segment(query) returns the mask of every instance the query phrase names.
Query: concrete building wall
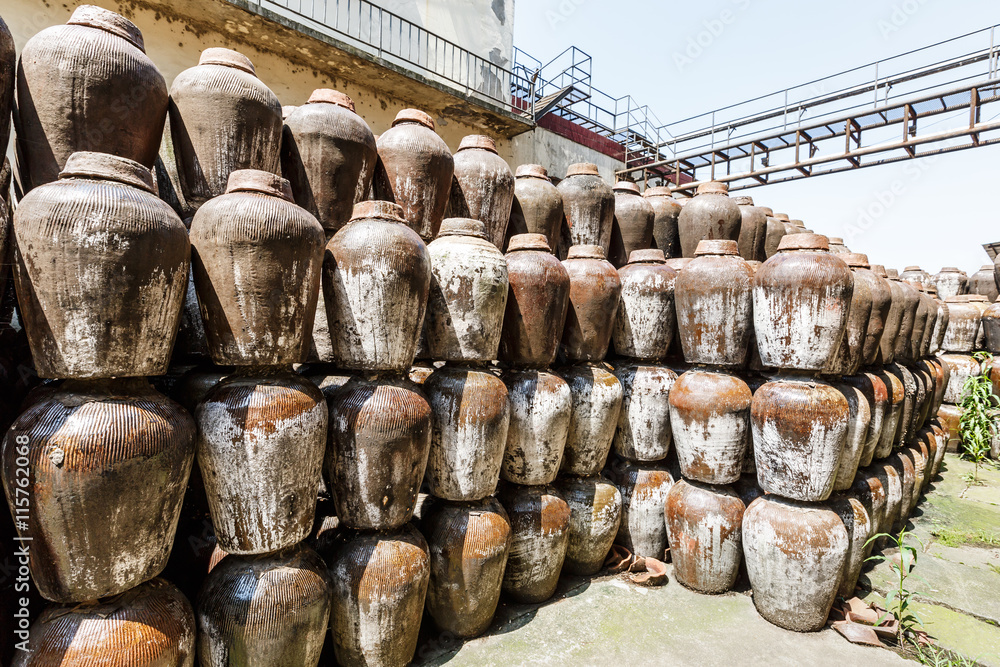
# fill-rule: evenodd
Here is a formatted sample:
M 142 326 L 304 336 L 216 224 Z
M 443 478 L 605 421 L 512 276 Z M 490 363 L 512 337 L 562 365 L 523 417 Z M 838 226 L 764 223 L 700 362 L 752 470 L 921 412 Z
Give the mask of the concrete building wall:
M 572 141 L 547 129 L 537 127 L 533 130 L 515 137 L 511 140 L 512 164 L 534 163 L 542 165 L 548 170 L 551 177 L 560 179 L 564 177 L 569 166 L 574 163 L 587 162 L 596 164 L 603 179 L 612 185 L 615 181 L 615 172 L 624 168 L 624 163 L 605 154 Z

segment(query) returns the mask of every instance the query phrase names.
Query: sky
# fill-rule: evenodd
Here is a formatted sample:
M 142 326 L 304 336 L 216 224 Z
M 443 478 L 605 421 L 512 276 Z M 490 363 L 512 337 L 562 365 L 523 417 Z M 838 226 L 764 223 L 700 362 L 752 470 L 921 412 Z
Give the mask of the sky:
M 1000 23 L 1000 3 L 991 0 L 842 0 L 836 3 L 783 0 L 712 0 L 686 3 L 646 0 L 523 0 L 515 3 L 514 44 L 545 63 L 572 44 L 592 55 L 593 86 L 614 97 L 629 95 L 650 107 L 663 122 L 679 120 Z M 935 274 L 942 266 L 957 266 L 970 274 L 990 261 L 981 244 L 1000 240 L 1000 208 L 996 203 L 1000 190 L 1000 145 L 743 190 L 757 202 L 801 220 L 817 233 L 843 237 L 852 251 L 867 253 L 871 262 L 899 269 L 915 264 Z M 702 48 L 691 48 L 692 40 L 700 41 Z

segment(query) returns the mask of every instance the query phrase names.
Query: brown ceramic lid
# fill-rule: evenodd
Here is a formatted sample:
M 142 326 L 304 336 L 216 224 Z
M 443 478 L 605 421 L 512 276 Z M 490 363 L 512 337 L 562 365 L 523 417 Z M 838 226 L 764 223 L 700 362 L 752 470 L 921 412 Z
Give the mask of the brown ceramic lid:
M 80 25 L 95 28 L 114 34 L 128 41 L 144 53 L 144 42 L 141 32 L 137 26 L 123 16 L 109 10 L 92 5 L 80 5 L 75 9 L 66 25 Z
M 672 197 L 671 189 L 667 186 L 655 186 L 646 189 L 643 196 L 646 197 L 653 197 L 657 196 Z
M 925 286 L 925 292 L 936 298 L 937 298 L 938 294 L 937 289 L 935 286 Z
M 569 166 L 566 173 L 567 178 L 576 175 L 586 175 L 599 176 L 599 172 L 597 166 L 591 163 L 576 163 Z
M 967 295 L 955 295 L 945 299 L 945 303 L 968 303 Z
M 107 180 L 124 183 L 155 194 L 155 189 L 152 171 L 141 164 L 126 158 L 104 153 L 80 151 L 70 155 L 64 168 L 59 174 L 59 179 L 72 178 L 77 178 Z
M 235 68 L 255 75 L 255 68 L 249 58 L 242 54 L 234 50 L 218 47 L 212 47 L 204 50 L 201 54 L 199 61 L 199 65 L 214 65 L 225 66 Z
M 767 216 L 770 217 L 774 217 L 774 213 L 772 208 L 764 206 L 757 205 L 757 207 L 764 211 Z
M 837 237 L 829 237 L 829 243 L 832 244 L 840 245 L 844 245 L 844 241 L 843 238 Z
M 551 252 L 551 248 L 548 244 L 547 237 L 543 234 L 529 233 L 515 235 L 511 237 L 508 247 L 508 252 L 527 250 L 542 250 L 547 252 Z
M 921 271 L 920 267 L 918 266 L 909 266 L 905 267 L 904 272 L 915 271 Z
M 237 192 L 255 192 L 280 197 L 290 201 L 294 201 L 289 181 L 281 176 L 266 171 L 249 169 L 231 171 L 227 184 L 226 193 Z
M 461 141 L 458 150 L 475 149 L 485 150 L 493 153 L 497 153 L 495 141 L 490 137 L 483 135 L 466 135 Z
M 351 221 L 362 219 L 382 219 L 397 222 L 405 223 L 404 211 L 401 205 L 392 202 L 377 200 L 366 200 L 355 205 L 352 212 Z
M 887 278 L 887 273 L 885 267 L 882 265 L 873 264 L 869 267 L 876 275 L 883 278 Z
M 321 88 L 313 91 L 306 103 L 328 103 L 337 105 L 355 112 L 355 107 L 353 101 L 348 95 L 336 90 L 325 88 Z
M 829 251 L 829 241 L 827 237 L 823 235 L 810 233 L 786 234 L 781 240 L 778 247 L 778 251 L 793 250 L 804 250 Z
M 583 259 L 581 258 L 605 260 L 606 256 L 603 247 L 598 245 L 576 245 L 569 248 L 567 256 L 567 259 Z
M 980 270 L 987 271 L 991 271 L 994 269 L 994 265 L 990 264 L 991 265 L 982 265 Z
M 731 240 L 727 240 L 715 239 L 713 240 L 703 240 L 698 243 L 695 252 L 695 257 L 706 255 L 739 255 L 738 242 Z
M 454 236 L 470 236 L 484 239 L 488 238 L 486 232 L 484 223 L 478 220 L 467 218 L 448 218 L 443 220 L 437 237 Z
M 745 195 L 733 197 L 733 201 L 737 204 L 743 206 L 754 206 L 754 202 L 752 197 Z
M 979 303 L 984 302 L 988 302 L 986 296 L 978 294 L 965 295 L 969 302 L 975 302 Z
M 696 195 L 705 194 L 713 194 L 728 195 L 729 188 L 727 184 L 714 181 L 708 181 L 697 186 Z
M 547 171 L 543 166 L 536 164 L 525 164 L 517 166 L 515 173 L 516 178 L 528 177 L 549 180 Z
M 801 220 L 795 219 L 793 220 L 789 220 L 789 223 L 794 225 L 798 227 L 805 228 L 804 222 Z
M 628 264 L 643 263 L 653 263 L 664 264 L 666 259 L 664 252 L 659 249 L 643 249 L 632 251 L 629 255 Z
M 640 191 L 638 186 L 636 183 L 629 181 L 617 181 L 613 187 L 613 190 L 617 192 L 625 192 L 637 195 L 640 195 Z
M 941 270 L 942 273 L 960 273 L 960 270 L 956 267 L 948 266 L 950 267 L 943 267 Z
M 435 121 L 428 113 L 415 109 L 402 109 L 396 116 L 392 124 L 393 127 L 401 123 L 418 123 L 432 130 L 435 130 Z
M 899 272 L 895 269 L 887 269 L 886 271 L 888 279 L 898 280 L 899 276 Z
M 856 268 L 863 268 L 867 269 L 870 268 L 869 260 L 866 254 L 856 253 L 847 253 L 840 256 L 847 263 L 849 267 Z
M 789 220 L 789 216 L 785 213 L 774 213 L 774 217 L 784 222 L 788 222 Z

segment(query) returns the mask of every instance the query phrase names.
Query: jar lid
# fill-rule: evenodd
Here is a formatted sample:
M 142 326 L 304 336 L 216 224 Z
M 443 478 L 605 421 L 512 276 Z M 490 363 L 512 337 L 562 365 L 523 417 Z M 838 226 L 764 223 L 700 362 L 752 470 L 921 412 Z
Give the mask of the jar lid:
M 955 295 L 945 299 L 945 303 L 968 303 L 968 295 Z
M 959 269 L 957 267 L 953 267 L 949 266 L 950 267 L 943 267 L 941 270 L 942 273 L 961 273 Z
M 792 219 L 793 220 L 789 220 L 789 223 L 793 225 L 798 227 L 805 228 L 804 222 L 802 220 Z
M 754 202 L 752 196 L 743 195 L 732 198 L 737 205 L 746 206 L 754 206 Z
M 846 253 L 841 255 L 841 258 L 847 263 L 849 267 L 856 268 L 863 268 L 867 269 L 870 268 L 869 260 L 866 254 L 858 253 Z
M 488 151 L 496 154 L 497 152 L 495 141 L 491 137 L 483 135 L 468 135 L 463 137 L 458 148 L 458 151 L 469 149 L 479 149 Z
M 355 107 L 352 99 L 346 94 L 336 90 L 325 88 L 320 88 L 313 91 L 306 103 L 330 103 L 350 110 L 355 112 Z
M 616 192 L 622 192 L 637 195 L 641 194 L 638 186 L 636 183 L 629 181 L 617 181 L 612 189 Z
M 774 217 L 784 222 L 788 222 L 789 220 L 789 216 L 785 213 L 774 213 Z
M 989 265 L 985 265 L 981 266 L 981 271 L 993 271 L 995 267 L 995 266 L 991 264 Z
M 645 263 L 649 263 L 664 264 L 666 260 L 664 252 L 659 249 L 643 249 L 632 251 L 629 255 L 628 264 Z
M 602 246 L 598 245 L 574 245 L 568 249 L 567 259 L 580 259 L 584 258 L 605 260 L 606 256 L 605 252 Z
M 65 166 L 58 175 L 59 179 L 78 178 L 92 178 L 115 181 L 130 185 L 154 194 L 156 193 L 152 171 L 138 162 L 122 157 L 105 153 L 83 151 L 79 151 L 70 155 Z
M 281 110 L 282 108 L 282 120 L 286 121 L 291 114 L 299 107 L 295 105 L 282 105 Z
M 696 195 L 707 194 L 716 194 L 728 196 L 729 186 L 725 183 L 713 181 L 698 184 L 696 191 Z
M 544 234 L 532 233 L 516 234 L 511 237 L 508 247 L 508 252 L 527 250 L 542 250 L 552 252 L 548 243 L 547 238 Z
M 869 269 L 878 276 L 884 278 L 888 277 L 886 269 L 885 269 L 884 265 L 871 264 Z
M 787 250 L 806 250 L 829 251 L 829 241 L 827 237 L 823 235 L 811 233 L 796 233 L 783 236 L 778 247 L 779 252 Z
M 359 203 L 354 206 L 352 212 L 351 221 L 362 219 L 382 219 L 405 224 L 404 211 L 402 206 L 393 202 L 378 200 L 368 200 Z
M 668 197 L 672 197 L 671 189 L 667 186 L 654 186 L 646 189 L 643 196 L 646 197 L 655 197 L 659 196 Z
M 908 266 L 904 268 L 904 272 L 908 272 L 912 271 L 917 272 L 923 270 L 918 266 Z
M 714 239 L 706 239 L 699 242 L 695 251 L 695 257 L 707 255 L 739 255 L 738 243 L 732 240 Z
M 469 218 L 447 218 L 442 221 L 437 238 L 448 236 L 469 236 L 484 239 L 488 238 L 486 233 L 485 224 L 481 221 Z
M 547 171 L 543 166 L 536 164 L 522 164 L 517 167 L 515 173 L 516 178 L 528 177 L 549 180 Z
M 435 121 L 430 115 L 423 111 L 416 109 L 404 109 L 399 111 L 392 123 L 392 127 L 402 123 L 412 122 L 420 124 L 432 130 L 435 130 Z
M 251 169 L 243 169 L 231 172 L 227 184 L 226 193 L 237 192 L 255 192 L 280 197 L 288 201 L 293 201 L 292 191 L 288 180 L 276 174 L 267 171 Z
M 924 291 L 937 299 L 938 293 L 936 286 L 928 286 L 924 285 Z
M 569 166 L 566 173 L 567 178 L 576 175 L 586 175 L 599 176 L 599 172 L 597 166 L 591 163 L 576 163 Z
M 767 216 L 770 217 L 774 217 L 774 212 L 772 208 L 764 206 L 759 205 L 755 205 L 759 208 L 764 211 Z
M 887 269 L 886 272 L 887 276 L 886 277 L 893 280 L 898 280 L 899 276 L 899 272 L 895 269 Z
M 199 65 L 217 65 L 230 67 L 241 70 L 256 76 L 254 65 L 246 56 L 234 50 L 218 47 L 212 47 L 204 50 L 201 55 L 199 61 Z
M 969 302 L 988 302 L 989 300 L 984 295 L 976 294 L 965 295 Z
M 840 245 L 844 245 L 844 241 L 843 238 L 837 237 L 829 237 L 829 242 L 832 246 L 833 244 Z
M 100 29 L 125 39 L 145 54 L 144 41 L 141 32 L 137 26 L 126 18 L 112 11 L 92 5 L 80 5 L 75 9 L 66 25 L 80 25 Z

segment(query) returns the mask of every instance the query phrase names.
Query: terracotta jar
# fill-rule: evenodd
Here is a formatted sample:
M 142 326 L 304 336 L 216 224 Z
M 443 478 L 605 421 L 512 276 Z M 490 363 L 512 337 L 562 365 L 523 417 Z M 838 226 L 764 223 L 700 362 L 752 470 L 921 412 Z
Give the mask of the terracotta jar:
M 945 434 L 945 447 L 947 452 L 957 452 L 961 441 L 960 434 L 960 420 L 964 410 L 958 406 L 945 403 L 941 405 L 936 415 Z
M 586 477 L 560 476 L 555 485 L 570 508 L 569 537 L 563 569 L 571 574 L 582 576 L 595 575 L 601 570 L 620 527 L 622 507 L 622 497 L 617 487 L 605 477 L 598 474 Z
M 486 239 L 499 249 L 503 247 L 511 214 L 515 183 L 515 178 L 506 161 L 497 154 L 496 145 L 492 138 L 481 135 L 470 135 L 463 138 L 454 157 L 454 179 L 451 189 L 450 206 L 451 216 L 471 218 L 482 222 L 485 227 Z
M 5 22 L 0 17 L 0 148 L 6 154 L 10 133 L 10 121 L 14 98 L 16 67 L 16 49 L 13 37 Z M 7 198 L 5 194 L 3 198 L 6 202 Z
M 431 259 L 427 248 L 414 231 L 408 228 L 400 205 L 382 201 L 366 201 L 356 205 L 351 221 L 327 243 L 323 269 L 323 287 L 335 363 L 342 369 L 403 371 L 408 370 L 414 359 L 425 314 L 431 278 Z
M 900 476 L 901 484 L 901 495 L 900 508 L 890 534 L 898 534 L 905 525 L 910 515 L 912 499 L 916 485 L 916 473 L 913 460 L 902 451 L 896 451 L 888 459 L 889 464 L 893 466 Z
M 605 258 L 602 249 L 595 245 L 572 246 L 563 264 L 570 278 L 569 305 L 563 331 L 559 355 L 569 362 L 582 361 L 601 361 L 607 353 L 613 329 L 622 287 L 617 271 Z
M 300 375 L 277 367 L 244 367 L 218 384 L 202 401 L 196 410 L 198 459 L 204 481 L 218 544 L 228 553 L 245 555 L 272 552 L 297 543 L 310 533 L 316 506 L 316 495 L 325 451 L 328 414 L 326 402 L 318 388 Z
M 853 384 L 847 382 L 840 381 L 830 383 L 847 401 L 849 410 L 848 417 L 848 427 L 838 464 L 833 487 L 833 491 L 846 491 L 852 486 L 864 453 L 872 419 L 872 407 L 862 390 Z
M 176 332 L 188 274 L 190 250 L 186 229 L 174 212 L 155 195 L 151 172 L 139 163 L 112 155 L 80 152 L 70 157 L 58 180 L 23 197 L 14 216 L 15 280 L 22 317 L 38 376 L 46 378 L 83 378 L 164 375 Z
M 902 386 L 903 400 L 899 418 L 893 438 L 893 447 L 900 447 L 906 442 L 913 415 L 917 392 L 917 382 L 912 372 L 908 367 L 898 363 L 893 363 L 884 369 L 898 378 Z
M 895 341 L 895 350 L 894 363 L 911 362 L 911 342 L 914 335 L 918 309 L 920 304 L 920 294 L 914 286 L 899 278 L 894 278 L 890 276 L 890 280 L 899 283 L 902 289 L 903 301 L 900 329 Z
M 557 188 L 552 183 L 545 168 L 536 164 L 519 165 L 515 171 L 514 194 L 507 231 L 507 238 L 527 233 L 544 235 L 549 248 L 556 248 L 560 240 L 560 230 L 564 213 L 562 196 Z M 509 249 L 504 244 L 503 249 Z
M 900 514 L 902 503 L 902 478 L 900 474 L 888 459 L 876 462 L 875 467 L 880 480 L 883 484 L 886 491 L 886 505 L 884 519 L 881 525 L 881 532 L 892 533 Z M 874 546 L 879 549 L 884 548 L 886 538 L 880 538 Z
M 660 250 L 669 258 L 680 256 L 680 247 L 677 228 L 681 205 L 671 194 L 670 188 L 666 186 L 648 187 L 642 195 L 650 203 L 654 212 L 653 235 L 653 246 Z
M 397 114 L 391 128 L 376 138 L 380 168 L 376 170 L 373 186 L 375 198 L 394 202 L 402 207 L 402 216 L 410 227 L 426 242 L 436 237 L 447 207 L 455 169 L 454 159 L 446 143 L 435 133 L 435 122 L 429 114 L 415 109 L 404 109 Z
M 623 399 L 623 390 L 620 381 L 604 365 L 584 363 L 560 369 L 559 374 L 569 386 L 572 405 L 569 427 L 561 465 L 561 472 L 575 476 L 591 476 L 599 473 L 604 467 L 611 448 Z
M 765 238 L 764 253 L 766 258 L 769 258 L 778 252 L 778 247 L 782 239 L 786 234 L 784 223 L 781 220 L 768 214 Z
M 343 536 L 326 559 L 333 586 L 330 630 L 337 663 L 346 667 L 409 664 L 415 653 L 431 570 L 428 545 L 423 536 L 409 524 L 392 533 L 362 533 Z
M 497 376 L 484 367 L 447 364 L 431 373 L 421 387 L 433 414 L 431 439 L 425 477 L 430 492 L 436 497 L 454 501 L 477 501 L 494 493 L 498 482 L 510 421 L 510 409 L 507 388 Z
M 290 183 L 295 202 L 318 219 L 327 235 L 331 236 L 349 221 L 355 204 L 365 199 L 373 178 L 377 155 L 374 135 L 362 117 L 356 113 L 353 101 L 345 94 L 333 89 L 315 89 L 305 104 L 297 107 L 285 117 L 281 151 L 281 173 Z
M 837 254 L 849 254 L 852 252 L 845 246 L 843 238 L 835 237 L 830 237 L 829 240 L 830 248 L 830 252 Z
M 252 170 L 238 170 L 231 173 L 226 193 L 207 202 L 195 213 L 190 232 L 194 275 L 208 346 L 213 362 L 222 365 L 276 365 L 296 363 L 305 361 L 319 290 L 325 240 L 323 230 L 316 218 L 293 202 L 288 181 L 272 173 Z
M 616 353 L 620 356 L 653 361 L 665 359 L 676 329 L 676 319 L 674 302 L 675 282 L 678 273 L 666 265 L 662 250 L 651 249 L 632 251 L 629 263 L 618 270 L 618 275 L 621 282 L 621 295 L 612 333 L 612 339 Z
M 841 575 L 837 595 L 846 599 L 854 597 L 855 591 L 860 573 L 866 559 L 865 546 L 869 538 L 873 535 L 873 522 L 862 502 L 849 494 L 837 494 L 829 503 L 830 509 L 837 513 L 845 527 L 848 539 L 848 548 L 843 570 Z
M 981 370 L 979 362 L 970 354 L 943 354 L 938 358 L 949 367 L 950 375 L 944 394 L 944 402 L 956 405 L 960 403 L 965 382 L 971 377 L 979 374 Z
M 549 599 L 555 592 L 569 543 L 571 509 L 558 490 L 550 486 L 523 486 L 516 484 L 506 484 L 501 487 L 499 498 L 509 517 L 512 534 L 510 552 L 503 578 L 502 591 L 512 600 L 522 603 L 538 603 Z
M 709 484 L 723 485 L 737 481 L 742 471 L 749 437 L 750 412 L 753 395 L 747 383 L 733 374 L 706 369 L 694 369 L 681 375 L 669 390 L 669 398 L 671 427 L 681 471 L 685 478 Z
M 827 237 L 814 234 L 795 234 L 782 239 L 778 253 L 763 263 L 756 273 L 753 295 L 753 311 L 757 341 L 763 366 L 808 371 L 822 370 L 836 352 L 847 325 L 853 286 L 853 277 L 845 262 L 828 251 Z
M 768 215 L 765 210 L 754 205 L 753 197 L 748 196 L 740 196 L 732 199 L 740 207 L 741 217 L 740 233 L 738 239 L 739 255 L 748 261 L 758 261 L 762 262 L 766 260 L 765 247 Z
M 508 270 L 504 256 L 488 239 L 482 221 L 465 218 L 451 218 L 443 221 L 438 237 L 426 247 L 431 259 L 431 281 L 424 328 L 430 358 L 445 361 L 489 361 L 497 358 L 508 291 Z
M 684 206 L 678 218 L 678 234 L 683 257 L 694 257 L 699 241 L 716 239 L 738 241 L 742 217 L 739 205 L 728 196 L 728 185 L 715 181 L 699 184 L 695 197 Z
M 880 265 L 873 265 L 872 270 L 875 275 L 886 280 L 890 288 L 890 308 L 886 316 L 885 325 L 879 344 L 879 350 L 876 356 L 876 364 L 886 364 L 893 363 L 895 356 L 895 342 L 900 333 L 902 322 L 903 311 L 906 299 L 902 284 L 898 281 L 888 279 L 886 270 Z
M 504 372 L 501 377 L 506 386 L 510 403 L 510 424 L 501 469 L 501 476 L 504 480 L 522 485 L 542 485 L 551 483 L 558 474 L 568 433 L 572 409 L 572 400 L 569 386 L 565 380 L 548 371 L 529 369 L 520 370 L 515 369 Z
M 18 64 L 14 121 L 20 183 L 24 192 L 57 179 L 73 152 L 88 151 L 111 154 L 137 162 L 151 170 L 156 158 L 167 110 L 167 90 L 164 78 L 145 52 L 142 35 L 134 24 L 119 14 L 91 5 L 79 5 L 65 25 L 52 26 L 37 33 L 24 44 Z
M 619 181 L 613 188 L 615 199 L 615 214 L 608 260 L 618 269 L 628 263 L 631 252 L 638 250 L 645 250 L 651 247 L 653 236 L 654 212 L 651 204 L 641 195 L 637 184 L 629 181 Z
M 937 318 L 932 329 L 930 349 L 930 354 L 936 354 L 942 350 L 943 341 L 950 319 L 950 312 L 949 308 L 943 300 L 935 298 L 937 309 Z M 982 329 L 981 323 L 981 331 L 985 333 Z
M 742 367 L 746 362 L 749 338 L 753 327 L 753 297 L 754 273 L 738 253 L 736 241 L 700 241 L 693 261 L 684 268 L 675 281 L 675 300 L 678 330 L 685 360 L 689 363 L 729 367 Z
M 439 502 L 430 507 L 422 518 L 420 527 L 428 542 L 430 554 L 430 576 L 426 605 L 427 610 L 439 629 L 458 637 L 468 638 L 480 635 L 489 627 L 497 607 L 512 541 L 512 530 L 506 511 L 496 498 L 489 497 L 472 503 Z
M 656 464 L 631 462 L 616 458 L 611 461 L 604 474 L 616 484 L 622 496 L 622 513 L 620 525 L 615 541 L 637 556 L 647 556 L 662 560 L 667 546 L 667 539 L 664 510 L 667 495 L 674 481 L 670 473 L 664 468 Z
M 772 496 L 756 499 L 747 509 L 743 518 L 743 548 L 755 606 L 760 614 L 768 621 L 783 628 L 801 632 L 816 631 L 823 628 L 837 594 L 850 544 L 846 528 L 837 513 L 823 505 L 806 504 Z
M 107 601 L 97 601 L 65 607 L 50 604 L 30 627 L 30 651 L 17 651 L 11 667 L 29 667 L 41 665 L 90 665 L 94 664 L 125 665 L 130 667 L 193 666 L 195 654 L 196 622 L 190 603 L 176 587 L 162 579 L 154 579 Z
M 662 460 L 668 455 L 672 442 L 669 394 L 678 376 L 666 366 L 640 363 L 625 363 L 615 367 L 614 373 L 623 387 L 623 399 L 613 444 L 614 450 L 618 455 L 628 460 L 649 462 Z
M 994 274 L 994 264 L 983 265 L 978 271 L 977 271 L 969 277 L 967 285 L 967 294 L 979 294 L 985 296 L 992 304 L 1000 295 L 997 288 L 997 283 Z
M 862 435 L 861 451 L 858 466 L 864 467 L 870 464 L 878 447 L 884 425 L 888 419 L 889 399 L 889 390 L 881 377 L 877 373 L 865 372 L 857 375 L 842 377 L 837 385 L 843 384 L 860 392 L 868 406 L 870 417 L 868 428 Z
M 886 481 L 884 471 L 879 471 L 877 465 L 870 469 L 859 469 L 858 474 L 849 492 L 850 497 L 861 503 L 870 520 L 870 536 L 876 535 L 881 532 L 885 519 L 887 504 Z M 870 556 L 875 543 L 865 543 L 862 552 L 865 559 Z
M 977 337 L 980 327 L 981 313 L 978 307 L 969 301 L 968 296 L 956 296 L 945 300 L 949 314 L 947 327 L 941 344 L 943 351 L 953 353 L 970 353 L 974 350 Z
M 929 346 L 929 341 L 934 322 L 937 316 L 937 306 L 934 300 L 922 285 L 918 289 L 920 301 L 918 307 L 914 330 L 910 343 L 910 357 L 915 365 L 925 354 Z
M 330 617 L 332 585 L 324 562 L 312 548 L 301 544 L 278 552 L 255 556 L 226 556 L 209 574 L 198 598 L 198 653 L 203 667 L 222 667 L 236 663 L 250 667 L 306 665 L 319 665 Z
M 859 277 L 852 267 L 853 288 L 848 309 L 848 316 L 844 334 L 835 353 L 828 360 L 824 373 L 828 375 L 855 375 L 865 360 L 865 346 L 868 341 L 868 332 L 874 304 L 874 295 L 872 291 L 872 281 Z M 850 253 L 840 253 L 839 257 L 851 265 L 854 255 Z M 872 275 L 872 280 L 878 280 Z
M 550 248 L 541 234 L 525 234 L 512 237 L 506 258 L 509 289 L 505 309 L 499 353 L 500 360 L 516 366 L 547 367 L 555 361 L 569 304 L 570 282 L 568 273 L 562 263 L 550 252 Z
M 989 308 L 990 304 L 985 297 L 978 295 L 968 295 L 969 302 L 978 308 L 981 316 Z M 975 346 L 977 350 L 985 349 L 985 333 L 981 325 L 977 333 Z
M 899 275 L 899 279 L 906 281 L 910 281 L 925 284 L 931 282 L 931 275 L 918 266 L 907 266 Z
M 742 560 L 742 522 L 745 506 L 737 494 L 729 486 L 713 486 L 683 479 L 671 487 L 665 503 L 665 519 L 674 576 L 682 585 L 702 593 L 717 594 L 731 589 L 735 583 Z
M 194 456 L 195 425 L 189 414 L 176 403 L 151 388 L 144 378 L 85 381 L 69 380 L 27 408 L 13 424 L 4 441 L 2 476 L 10 508 L 30 507 L 30 512 L 16 511 L 22 534 L 31 538 L 30 570 L 36 587 L 47 600 L 66 603 L 87 601 L 123 592 L 159 574 L 167 564 Z
M 929 283 L 937 288 L 938 296 L 943 299 L 967 293 L 969 280 L 967 274 L 956 267 L 945 267 L 937 274 L 930 277 Z
M 851 269 L 854 280 L 855 294 L 852 300 L 852 308 L 858 292 L 866 289 L 871 298 L 871 309 L 864 332 L 859 363 L 866 366 L 875 364 L 879 345 L 886 326 L 892 299 L 892 294 L 888 281 L 878 276 L 871 270 L 867 255 L 852 253 L 846 253 L 841 257 Z M 848 331 L 855 316 L 851 312 L 848 327 Z M 856 367 L 851 373 L 845 373 L 851 375 L 857 373 Z M 845 337 L 845 342 L 850 336 L 849 332 Z M 849 349 L 844 353 L 849 355 Z
M 587 163 L 569 165 L 566 176 L 557 186 L 562 197 L 564 212 L 569 228 L 572 246 L 600 246 L 606 257 L 609 253 L 615 208 L 615 196 L 611 188 L 600 176 L 596 165 Z
M 986 349 L 993 354 L 1000 354 L 1000 302 L 994 301 L 983 313 L 981 319 L 981 326 L 984 336 L 986 344 Z

